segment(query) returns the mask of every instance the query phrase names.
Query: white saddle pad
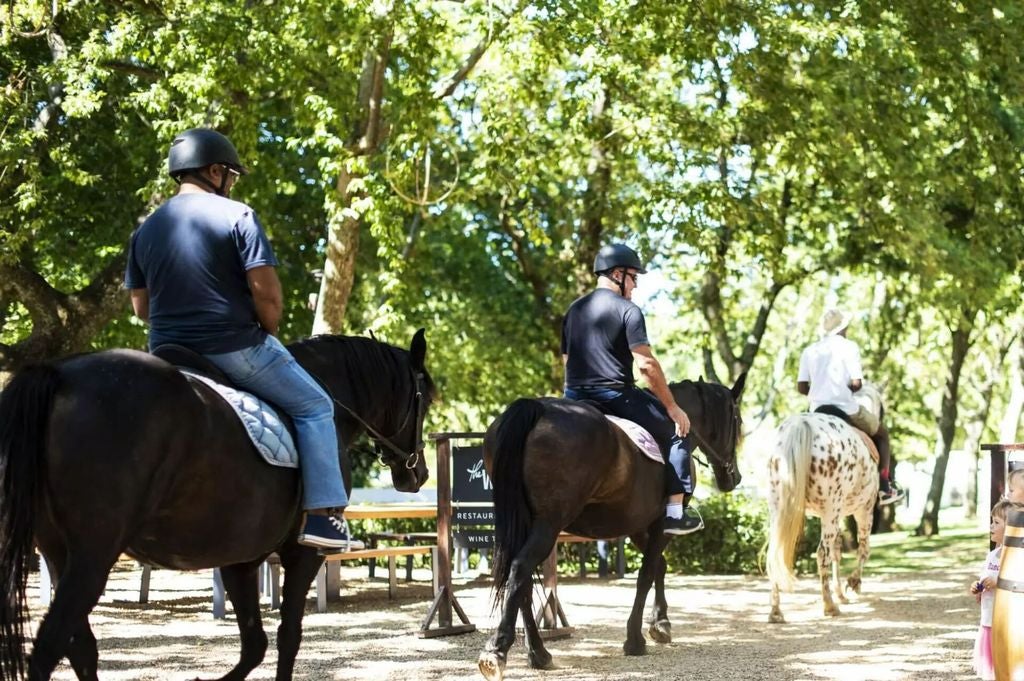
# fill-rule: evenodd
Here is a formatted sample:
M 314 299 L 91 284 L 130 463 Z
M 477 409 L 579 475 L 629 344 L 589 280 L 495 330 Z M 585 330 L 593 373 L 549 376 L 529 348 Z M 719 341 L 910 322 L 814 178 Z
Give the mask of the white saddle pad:
M 203 375 L 179 368 L 181 372 L 190 378 L 203 383 L 221 396 L 237 415 L 260 455 L 271 465 L 289 468 L 298 468 L 298 458 L 297 449 L 291 434 L 275 410 L 269 404 L 252 394 L 219 383 Z

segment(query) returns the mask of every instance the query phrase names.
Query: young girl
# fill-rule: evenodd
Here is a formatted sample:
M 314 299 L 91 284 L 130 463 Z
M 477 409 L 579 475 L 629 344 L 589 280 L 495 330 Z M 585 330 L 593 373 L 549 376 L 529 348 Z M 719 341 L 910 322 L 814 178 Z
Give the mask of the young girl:
M 970 591 L 981 605 L 981 614 L 979 630 L 974 651 L 974 663 L 976 672 L 983 681 L 994 681 L 996 677 L 994 672 L 991 648 L 991 631 L 996 585 L 1000 567 L 1000 563 L 1008 510 L 1022 508 L 1008 499 L 1002 499 L 991 509 L 990 538 L 997 546 L 988 555 L 979 574 L 979 580 L 971 586 Z

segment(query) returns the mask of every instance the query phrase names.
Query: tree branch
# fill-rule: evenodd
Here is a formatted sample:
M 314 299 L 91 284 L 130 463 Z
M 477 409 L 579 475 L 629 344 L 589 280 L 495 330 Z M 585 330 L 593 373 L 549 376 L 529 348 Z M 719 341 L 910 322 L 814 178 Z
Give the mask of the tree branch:
M 459 68 L 447 78 L 436 85 L 433 91 L 433 96 L 437 99 L 444 99 L 451 95 L 454 91 L 469 75 L 494 41 L 497 35 L 505 31 L 509 24 L 512 17 L 518 14 L 529 4 L 529 0 L 520 0 L 515 9 L 508 15 L 504 15 L 500 22 L 494 24 L 488 31 L 487 35 L 479 42 Z

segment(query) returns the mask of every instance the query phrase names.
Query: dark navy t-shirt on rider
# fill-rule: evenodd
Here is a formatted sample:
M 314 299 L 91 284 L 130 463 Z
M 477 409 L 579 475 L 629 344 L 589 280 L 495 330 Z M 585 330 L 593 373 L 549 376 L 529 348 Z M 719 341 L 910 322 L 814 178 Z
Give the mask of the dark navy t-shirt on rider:
M 246 276 L 248 270 L 261 266 L 274 266 L 278 264 L 268 240 L 252 209 L 245 204 L 210 193 L 178 194 L 156 209 L 132 235 L 125 278 L 126 289 L 148 289 L 150 317 L 149 346 L 153 348 L 166 343 L 181 344 L 203 354 L 219 354 L 257 345 L 263 342 L 267 334 L 260 326 Z
M 563 320 L 561 350 L 568 358 L 565 370 L 565 383 L 568 388 L 593 386 L 616 388 L 634 384 L 632 348 L 649 344 L 643 313 L 637 305 L 611 290 L 600 288 L 576 300 L 569 308 Z

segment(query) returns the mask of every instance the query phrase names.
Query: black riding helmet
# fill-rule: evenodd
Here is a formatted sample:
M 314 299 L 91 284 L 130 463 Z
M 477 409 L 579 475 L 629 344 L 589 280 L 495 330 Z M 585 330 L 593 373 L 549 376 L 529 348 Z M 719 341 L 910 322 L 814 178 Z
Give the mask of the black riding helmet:
M 647 273 L 637 253 L 631 248 L 623 244 L 610 244 L 601 248 L 595 258 L 593 270 L 594 274 L 602 274 L 616 268 L 626 268 L 633 269 L 642 274 Z
M 194 128 L 178 134 L 170 146 L 168 157 L 168 172 L 179 184 L 184 176 L 191 174 L 198 180 L 220 195 L 224 195 L 226 176 L 220 188 L 214 186 L 195 171 L 217 164 L 224 165 L 243 176 L 249 172 L 242 163 L 234 146 L 226 136 L 212 129 L 206 128 Z

